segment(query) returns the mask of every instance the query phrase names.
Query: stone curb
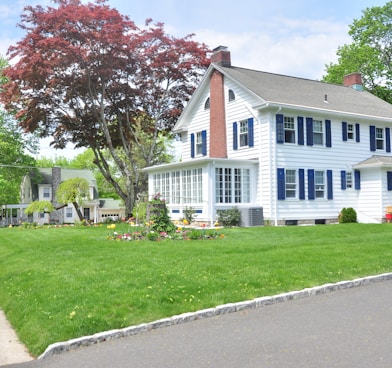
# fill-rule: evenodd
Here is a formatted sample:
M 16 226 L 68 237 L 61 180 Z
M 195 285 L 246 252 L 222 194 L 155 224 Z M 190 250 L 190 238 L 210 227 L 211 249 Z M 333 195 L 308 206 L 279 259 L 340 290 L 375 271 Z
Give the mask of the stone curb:
M 392 280 L 392 272 L 378 275 L 355 279 L 350 281 L 343 281 L 335 283 L 331 283 L 311 288 L 306 288 L 302 290 L 284 293 L 273 296 L 267 296 L 256 298 L 252 300 L 234 303 L 230 303 L 189 313 L 185 313 L 151 322 L 128 327 L 122 329 L 118 329 L 102 332 L 89 336 L 72 339 L 64 342 L 60 342 L 49 345 L 45 351 L 37 359 L 41 359 L 72 350 L 110 340 L 134 335 L 147 332 L 151 330 L 197 320 L 240 311 L 248 309 L 260 308 L 269 305 L 297 299 L 305 298 L 336 291 L 388 280 Z

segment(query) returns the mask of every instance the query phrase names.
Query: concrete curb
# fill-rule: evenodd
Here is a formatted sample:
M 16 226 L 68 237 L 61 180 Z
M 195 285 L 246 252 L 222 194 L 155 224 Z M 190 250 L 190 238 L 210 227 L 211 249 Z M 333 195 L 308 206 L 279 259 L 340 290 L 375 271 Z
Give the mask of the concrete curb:
M 291 300 L 305 298 L 340 290 L 351 288 L 388 280 L 392 280 L 392 272 L 378 275 L 355 279 L 350 281 L 343 281 L 305 289 L 298 291 L 284 293 L 273 296 L 266 296 L 247 301 L 220 305 L 214 308 L 205 309 L 190 313 L 185 313 L 151 322 L 128 327 L 122 329 L 118 329 L 102 332 L 89 336 L 82 337 L 49 345 L 45 351 L 37 359 L 41 359 L 72 350 L 110 340 L 134 335 L 147 332 L 151 330 L 197 320 L 240 311 L 248 309 L 260 308 L 269 305 L 284 302 Z

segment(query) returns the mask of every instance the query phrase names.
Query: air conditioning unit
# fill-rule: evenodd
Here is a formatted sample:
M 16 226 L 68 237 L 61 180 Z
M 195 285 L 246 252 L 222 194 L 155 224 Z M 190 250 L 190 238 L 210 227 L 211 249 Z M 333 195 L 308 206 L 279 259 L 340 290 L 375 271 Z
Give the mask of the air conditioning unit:
M 258 226 L 262 226 L 264 225 L 263 212 L 263 208 L 261 207 L 254 207 L 250 208 L 242 208 L 240 209 L 241 213 L 241 226 L 247 227 Z

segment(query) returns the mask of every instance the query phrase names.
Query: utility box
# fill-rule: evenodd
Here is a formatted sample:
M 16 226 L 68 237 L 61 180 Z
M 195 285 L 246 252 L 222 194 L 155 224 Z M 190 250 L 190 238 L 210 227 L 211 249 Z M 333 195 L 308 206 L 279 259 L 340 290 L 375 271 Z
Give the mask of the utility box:
M 253 207 L 249 208 L 244 208 L 240 209 L 241 215 L 241 220 L 240 225 L 244 227 L 263 226 L 264 224 L 263 212 L 263 208 L 261 207 Z

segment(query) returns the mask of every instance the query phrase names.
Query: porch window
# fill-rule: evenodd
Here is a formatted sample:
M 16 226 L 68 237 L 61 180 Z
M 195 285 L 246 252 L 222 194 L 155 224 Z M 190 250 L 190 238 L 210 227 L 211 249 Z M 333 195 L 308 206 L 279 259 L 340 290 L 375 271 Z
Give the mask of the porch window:
M 181 194 L 180 175 L 180 171 L 176 171 L 171 173 L 171 189 L 172 193 L 171 198 L 171 203 L 178 204 L 180 203 Z
M 250 203 L 250 169 L 234 168 L 216 168 L 216 203 Z

